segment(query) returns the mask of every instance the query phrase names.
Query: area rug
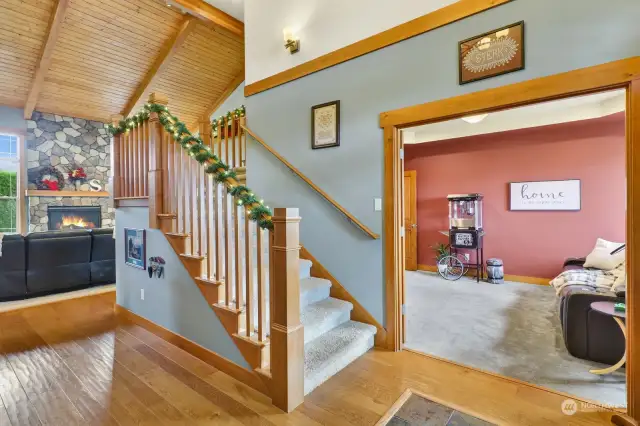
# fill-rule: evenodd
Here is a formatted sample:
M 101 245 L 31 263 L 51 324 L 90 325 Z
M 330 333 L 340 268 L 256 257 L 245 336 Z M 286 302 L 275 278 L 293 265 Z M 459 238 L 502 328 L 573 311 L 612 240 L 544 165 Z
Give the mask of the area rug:
M 376 426 L 495 426 L 495 424 L 470 415 L 434 401 L 414 390 L 408 389 L 393 405 L 389 411 L 380 419 Z
M 553 288 L 539 285 L 510 282 L 502 284 L 491 284 L 464 278 L 457 281 L 446 281 L 433 272 L 406 272 L 406 347 L 414 350 L 476 368 L 549 388 L 588 400 L 618 407 L 626 405 L 625 369 L 621 369 L 611 375 L 600 376 L 589 373 L 589 369 L 606 367 L 605 365 L 575 358 L 568 353 L 563 341 L 561 326 L 558 316 L 557 299 Z

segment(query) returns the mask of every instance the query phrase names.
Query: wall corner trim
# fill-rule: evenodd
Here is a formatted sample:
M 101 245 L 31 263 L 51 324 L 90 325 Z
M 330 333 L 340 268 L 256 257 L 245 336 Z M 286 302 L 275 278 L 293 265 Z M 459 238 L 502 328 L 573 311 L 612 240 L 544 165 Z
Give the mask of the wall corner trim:
M 452 4 L 414 19 L 316 58 L 294 67 L 245 86 L 244 95 L 248 97 L 342 63 L 430 31 L 512 1 L 514 0 L 460 0 Z
M 270 395 L 265 385 L 256 372 L 248 370 L 210 350 L 176 333 L 137 314 L 118 304 L 115 304 L 114 310 L 119 322 L 130 323 L 145 329 L 173 345 L 179 348 L 210 365 L 237 380 L 266 395 Z

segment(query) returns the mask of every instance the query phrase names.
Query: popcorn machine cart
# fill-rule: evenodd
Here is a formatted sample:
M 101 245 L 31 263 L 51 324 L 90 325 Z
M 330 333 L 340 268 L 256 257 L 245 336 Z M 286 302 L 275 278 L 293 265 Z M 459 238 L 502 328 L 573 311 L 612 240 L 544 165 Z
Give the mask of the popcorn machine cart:
M 449 231 L 444 233 L 449 236 L 450 255 L 456 255 L 459 259 L 458 253 L 460 249 L 475 250 L 475 264 L 468 261 L 463 263 L 465 268 L 470 269 L 475 269 L 477 282 L 479 282 L 481 277 L 484 279 L 484 264 L 483 241 L 484 234 L 483 227 L 483 194 L 473 193 L 471 194 L 453 194 L 447 196 L 449 207 Z

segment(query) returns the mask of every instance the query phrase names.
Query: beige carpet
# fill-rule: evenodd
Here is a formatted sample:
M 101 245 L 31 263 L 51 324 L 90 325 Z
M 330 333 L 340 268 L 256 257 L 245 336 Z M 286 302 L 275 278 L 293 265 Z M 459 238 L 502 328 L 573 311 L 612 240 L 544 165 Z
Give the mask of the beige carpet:
M 589 373 L 590 368 L 603 368 L 604 365 L 575 358 L 568 353 L 564 345 L 561 328 L 557 312 L 557 299 L 551 287 L 530 284 L 509 282 L 497 285 L 463 278 L 457 281 L 446 281 L 434 272 L 406 272 L 407 334 L 406 347 L 473 367 L 511 377 L 605 404 L 624 406 L 626 402 L 626 390 L 624 368 L 609 376 L 599 376 Z

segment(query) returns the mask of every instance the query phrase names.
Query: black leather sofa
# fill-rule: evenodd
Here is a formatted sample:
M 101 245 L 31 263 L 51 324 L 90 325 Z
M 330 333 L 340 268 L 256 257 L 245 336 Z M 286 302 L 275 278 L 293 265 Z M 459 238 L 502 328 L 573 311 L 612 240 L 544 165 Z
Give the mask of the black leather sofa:
M 14 300 L 78 289 L 115 282 L 115 243 L 113 239 L 113 229 L 96 229 L 98 230 L 57 231 L 27 234 L 26 238 L 20 235 L 4 235 L 0 260 L 0 300 Z
M 625 303 L 625 292 L 599 292 L 590 286 L 572 285 L 564 288 L 561 293 L 559 303 L 559 312 L 565 346 L 570 354 L 579 358 L 607 364 L 615 364 L 622 358 L 625 348 L 625 339 L 617 323 L 610 317 L 591 309 L 591 303 L 599 301 L 608 301 L 616 303 Z M 568 259 L 564 265 L 564 269 L 581 269 L 585 259 Z

